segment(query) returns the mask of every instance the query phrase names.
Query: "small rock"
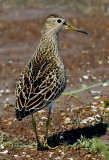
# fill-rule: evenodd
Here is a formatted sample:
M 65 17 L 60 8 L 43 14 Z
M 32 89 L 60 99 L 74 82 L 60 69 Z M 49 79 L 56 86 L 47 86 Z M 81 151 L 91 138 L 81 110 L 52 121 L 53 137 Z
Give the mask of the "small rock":
M 98 109 L 103 110 L 104 110 L 104 107 L 101 107 Z
M 28 148 L 32 149 L 34 147 L 32 146 L 28 146 Z
M 30 158 L 30 155 L 26 155 L 27 158 Z
M 104 82 L 102 86 L 105 86 L 103 87 L 108 86 L 109 86 L 109 82 Z
M 94 118 L 98 118 L 102 117 L 98 114 L 94 116 L 96 117 Z
M 6 89 L 5 92 L 8 93 L 11 91 L 8 89 Z
M 97 107 L 93 105 L 91 105 L 91 108 L 96 109 Z
M 8 117 L 8 121 L 12 121 L 13 119 L 13 117 L 10 117 L 9 119 Z
M 59 157 L 59 156 L 54 159 L 58 160 L 62 160 L 62 157 Z
M 37 113 L 41 114 L 45 113 L 45 110 L 41 110 Z
M 12 122 L 10 121 L 9 120 L 8 125 L 12 125 Z
M 63 112 L 61 114 L 62 117 L 66 116 L 66 114 L 67 113 Z
M 4 149 L 5 148 L 3 144 L 1 144 L 1 149 Z
M 47 117 L 43 117 L 40 119 L 47 120 Z
M 97 78 L 94 76 L 91 78 L 94 80 Z
M 70 120 L 71 122 L 71 118 L 67 117 L 64 122 L 66 125 Z
M 93 105 L 97 105 L 98 103 L 97 102 L 93 102 Z
M 40 120 L 39 125 L 44 125 L 43 121 L 41 121 Z
M 92 98 L 96 100 L 101 98 L 99 97 L 101 96 L 96 96 Z
M 11 108 L 10 107 L 10 106 L 8 102 L 7 101 L 3 107 L 5 109 Z
M 8 152 L 8 150 L 4 150 L 6 151 L 0 152 L 2 154 L 7 154 Z
M 15 155 L 13 156 L 17 158 L 18 156 L 19 155 Z
M 109 112 L 109 108 L 105 108 L 105 112 Z
M 54 153 L 55 152 L 50 152 L 49 155 L 50 159 Z
M 84 123 L 84 124 L 88 122 L 91 122 L 96 119 L 93 117 L 89 117 L 85 119 L 80 122 L 80 123 Z
M 87 75 L 83 75 L 84 80 L 85 79 L 88 79 L 90 77 Z
M 0 93 L 4 93 L 4 90 L 0 90 Z
M 97 94 L 101 93 L 101 91 L 97 91 L 91 90 L 90 92 L 93 94 Z

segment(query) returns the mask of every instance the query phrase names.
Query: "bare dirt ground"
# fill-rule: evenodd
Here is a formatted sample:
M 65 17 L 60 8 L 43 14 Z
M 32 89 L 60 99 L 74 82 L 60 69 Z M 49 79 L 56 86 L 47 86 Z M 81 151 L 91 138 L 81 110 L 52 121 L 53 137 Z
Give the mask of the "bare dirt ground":
M 4 160 L 7 159 L 11 160 L 18 159 L 24 160 L 27 159 L 32 160 L 37 159 L 41 160 L 46 159 L 50 159 L 52 160 L 57 159 L 81 160 L 104 159 L 102 153 L 90 153 L 89 149 L 81 149 L 81 147 L 74 149 L 73 145 L 82 135 L 88 138 L 92 138 L 93 136 L 97 136 L 104 142 L 106 142 L 109 148 L 109 103 L 107 100 L 109 96 L 109 83 L 105 83 L 103 84 L 78 93 L 76 95 L 68 96 L 62 95 L 55 103 L 52 111 L 50 128 L 49 131 L 49 137 L 48 141 L 51 146 L 58 146 L 57 150 L 45 150 L 43 151 L 37 150 L 35 143 L 36 141 L 31 122 L 31 117 L 26 117 L 23 121 L 19 122 L 15 119 L 14 109 L 15 99 L 15 87 L 21 71 L 32 55 L 40 39 L 42 25 L 44 20 L 48 15 L 50 13 L 57 13 L 63 16 L 72 24 L 88 32 L 88 35 L 84 35 L 80 33 L 75 33 L 71 31 L 65 31 L 60 34 L 60 46 L 61 56 L 65 65 L 67 73 L 67 86 L 64 93 L 71 92 L 75 90 L 80 89 L 84 86 L 90 86 L 104 82 L 109 80 L 109 9 L 107 5 L 95 10 L 91 10 L 87 13 L 83 12 L 72 11 L 72 9 L 63 9 L 31 8 L 1 8 L 0 11 L 0 146 L 0 159 Z M 44 141 L 45 131 L 45 126 L 48 110 L 45 109 L 34 114 L 38 125 L 38 130 L 41 141 Z M 8 152 L 5 155 L 4 152 Z

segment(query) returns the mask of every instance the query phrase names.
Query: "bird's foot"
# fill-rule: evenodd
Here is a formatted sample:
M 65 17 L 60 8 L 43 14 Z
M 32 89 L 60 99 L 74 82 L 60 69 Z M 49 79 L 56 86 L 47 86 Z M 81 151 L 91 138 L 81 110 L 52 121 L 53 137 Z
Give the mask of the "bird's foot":
M 37 146 L 37 150 L 45 150 L 46 149 L 42 144 L 38 144 Z
M 44 148 L 44 146 L 39 142 L 37 145 L 37 150 L 43 150 Z
M 47 138 L 44 143 L 43 147 L 46 148 L 50 149 L 50 150 L 58 148 L 58 146 L 52 147 L 49 146 L 47 142 Z

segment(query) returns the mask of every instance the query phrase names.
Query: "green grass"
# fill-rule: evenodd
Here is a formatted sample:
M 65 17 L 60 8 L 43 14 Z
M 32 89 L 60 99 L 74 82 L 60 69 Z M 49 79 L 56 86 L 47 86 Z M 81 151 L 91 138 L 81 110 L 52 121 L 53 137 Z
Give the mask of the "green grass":
M 17 136 L 19 137 L 12 139 L 14 138 L 9 139 L 9 134 L 2 131 L 0 131 L 0 144 L 2 144 L 5 148 L 9 147 L 7 148 L 13 148 L 15 150 L 20 150 L 24 148 L 28 148 L 29 146 L 33 146 L 33 148 L 37 148 L 37 147 L 36 143 L 28 142 L 28 144 L 24 144 L 24 140 L 23 142 L 24 138 L 24 135 L 23 137 L 21 136 Z
M 91 139 L 88 139 L 82 136 L 81 137 L 81 138 L 77 140 L 77 142 L 73 144 L 74 149 L 88 149 L 90 153 L 95 154 L 103 154 L 104 160 L 108 160 L 109 154 L 108 150 L 109 152 L 109 147 L 104 143 L 99 140 L 99 138 L 95 137 Z
M 82 88 L 68 93 L 62 93 L 63 96 L 73 96 L 77 93 L 88 90 L 89 89 L 99 86 L 103 85 L 102 86 L 108 85 L 109 81 L 105 81 L 107 82 L 103 82 L 96 84 L 93 85 L 91 86 L 82 85 L 84 86 Z

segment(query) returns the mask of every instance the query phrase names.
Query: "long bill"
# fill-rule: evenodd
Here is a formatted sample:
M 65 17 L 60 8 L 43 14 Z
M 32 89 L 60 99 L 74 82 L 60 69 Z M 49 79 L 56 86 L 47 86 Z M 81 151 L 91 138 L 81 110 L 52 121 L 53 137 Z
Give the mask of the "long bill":
M 69 24 L 68 24 L 66 29 L 72 30 L 86 34 L 88 34 L 88 33 L 84 31 L 73 26 Z

